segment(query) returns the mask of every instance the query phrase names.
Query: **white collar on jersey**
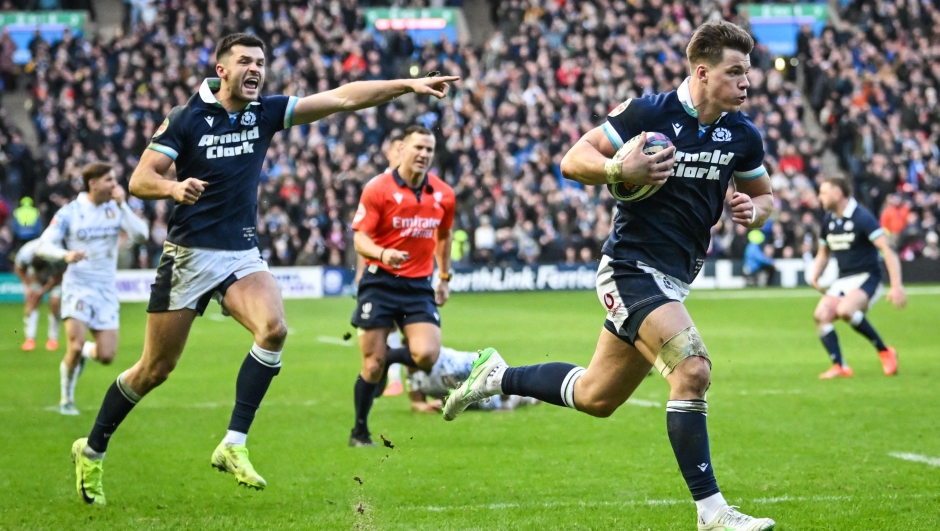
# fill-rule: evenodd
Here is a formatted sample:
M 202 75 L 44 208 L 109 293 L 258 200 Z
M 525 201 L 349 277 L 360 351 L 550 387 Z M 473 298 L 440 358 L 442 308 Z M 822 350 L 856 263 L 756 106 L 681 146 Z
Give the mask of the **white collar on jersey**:
M 856 200 L 854 197 L 850 199 L 842 213 L 842 218 L 848 219 L 853 215 L 858 205 Z
M 219 90 L 221 83 L 220 78 L 205 78 L 199 89 L 199 94 L 202 101 L 208 104 L 216 106 L 221 108 L 222 106 L 215 96 L 215 92 Z M 260 105 L 260 103 L 256 101 L 248 103 L 250 105 Z
M 677 90 L 677 96 L 685 111 L 691 116 L 698 119 L 698 113 L 692 100 L 689 87 L 691 77 L 687 77 L 681 84 Z M 720 118 L 715 123 L 721 120 L 724 116 L 728 114 L 727 112 L 723 112 Z

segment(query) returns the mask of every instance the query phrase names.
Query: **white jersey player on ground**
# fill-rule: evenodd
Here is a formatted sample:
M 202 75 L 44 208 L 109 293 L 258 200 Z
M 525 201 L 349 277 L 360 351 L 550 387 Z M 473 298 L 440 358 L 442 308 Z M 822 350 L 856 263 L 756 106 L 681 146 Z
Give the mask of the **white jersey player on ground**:
M 40 306 L 45 295 L 49 294 L 49 305 L 47 341 L 45 347 L 50 352 L 58 349 L 62 276 L 65 269 L 64 262 L 45 260 L 35 254 L 40 242 L 39 238 L 25 243 L 14 256 L 14 272 L 24 285 L 24 310 L 25 340 L 21 347 L 24 352 L 35 350 Z
M 442 400 L 450 391 L 469 378 L 473 364 L 479 356 L 479 352 L 466 352 L 442 347 L 439 356 L 430 373 L 411 368 L 408 378 L 410 389 L 409 395 L 412 411 L 423 413 L 440 413 L 442 405 Z M 482 410 L 512 410 L 518 407 L 539 404 L 537 399 L 512 395 L 496 395 L 485 401 L 478 402 L 473 405 Z
M 60 369 L 61 398 L 58 411 L 65 415 L 75 415 L 79 413 L 74 404 L 74 389 L 85 359 L 91 359 L 109 365 L 113 360 L 118 346 L 119 304 L 115 283 L 119 233 L 123 230 L 131 240 L 141 241 L 147 238 L 149 233 L 147 222 L 137 217 L 125 201 L 125 191 L 117 182 L 112 167 L 104 163 L 91 163 L 82 170 L 85 191 L 57 212 L 49 226 L 41 236 L 37 254 L 49 260 L 63 260 L 69 264 L 63 278 L 62 317 L 65 321 L 68 344 Z M 94 343 L 85 343 L 89 329 L 95 339 Z

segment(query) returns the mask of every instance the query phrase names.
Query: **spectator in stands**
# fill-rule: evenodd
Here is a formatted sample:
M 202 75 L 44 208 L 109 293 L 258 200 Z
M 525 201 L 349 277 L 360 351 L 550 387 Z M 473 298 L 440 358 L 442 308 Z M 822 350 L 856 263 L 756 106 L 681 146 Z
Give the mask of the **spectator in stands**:
M 922 251 L 922 256 L 927 259 L 936 260 L 940 260 L 940 246 L 937 245 L 940 243 L 940 237 L 937 232 L 928 232 L 925 238 L 926 245 Z
M 434 168 L 459 194 L 456 227 L 472 235 L 470 258 L 476 264 L 562 260 L 569 246 L 595 257 L 609 226 L 612 199 L 604 189 L 559 183 L 559 155 L 609 111 L 602 103 L 675 88 L 685 76 L 682 42 L 709 16 L 735 17 L 730 5 L 662 0 L 659 10 L 633 3 L 504 1 L 491 3 L 498 31 L 477 47 L 449 41 L 417 43 L 404 31 L 393 30 L 376 38 L 364 29 L 364 15 L 355 2 L 342 2 L 336 11 L 327 0 L 312 0 L 302 9 L 285 0 L 160 2 L 155 22 L 131 25 L 111 39 L 69 36 L 52 46 L 37 36 L 30 45 L 33 56 L 26 84 L 33 95 L 32 116 L 39 141 L 38 186 L 32 190 L 32 157 L 24 164 L 6 164 L 8 196 L 33 195 L 45 221 L 78 190 L 77 168 L 93 160 L 106 160 L 128 176 L 162 116 L 192 93 L 213 58 L 211 44 L 186 52 L 189 42 L 209 42 L 218 31 L 250 29 L 271 42 L 269 91 L 294 95 L 329 89 L 349 81 L 407 75 L 407 69 L 458 71 L 464 80 L 447 104 L 410 100 L 353 116 L 333 117 L 295 129 L 271 143 L 264 170 L 267 183 L 261 193 L 261 220 L 276 207 L 288 220 L 265 229 L 263 255 L 286 266 L 300 260 L 352 266 L 349 221 L 364 182 L 385 167 L 383 142 L 395 129 L 416 121 L 433 125 L 441 148 Z M 750 98 L 744 108 L 764 138 L 780 214 L 765 230 L 779 255 L 800 253 L 822 216 L 815 196 L 818 176 L 831 148 L 854 182 L 859 201 L 878 213 L 886 202 L 896 235 L 906 226 L 907 209 L 916 211 L 922 224 L 940 207 L 940 104 L 939 27 L 924 23 L 913 29 L 899 20 L 928 21 L 940 16 L 933 2 L 892 5 L 896 15 L 854 0 L 841 8 L 845 29 L 828 26 L 818 37 L 805 27 L 796 41 L 808 87 L 772 67 L 772 55 L 758 47 L 752 55 Z M 714 231 L 711 258 L 743 258 L 747 234 L 736 234 L 727 211 Z M 147 203 L 144 212 L 152 224 L 165 223 L 167 212 Z M 5 141 L 0 149 L 11 161 L 17 145 Z M 146 244 L 151 265 L 160 248 L 151 241 Z M 23 192 L 9 185 L 11 170 Z M 925 200 L 911 203 L 916 190 Z M 13 136 L 1 123 L 0 135 Z M 313 238 L 313 251 L 302 252 Z
M 770 284 L 776 271 L 773 258 L 775 250 L 772 244 L 764 245 L 765 235 L 759 230 L 755 229 L 748 232 L 749 244 L 745 247 L 743 270 L 747 285 L 752 286 L 765 287 Z

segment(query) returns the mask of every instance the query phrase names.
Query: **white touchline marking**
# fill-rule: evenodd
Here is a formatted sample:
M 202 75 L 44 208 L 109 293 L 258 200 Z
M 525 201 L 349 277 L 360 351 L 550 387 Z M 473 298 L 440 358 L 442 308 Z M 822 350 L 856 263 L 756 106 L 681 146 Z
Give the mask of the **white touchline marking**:
M 798 389 L 782 390 L 767 389 L 767 390 L 748 391 L 744 390 L 739 392 L 740 395 L 747 395 L 751 394 L 758 395 L 773 395 L 796 394 L 801 394 L 804 392 Z
M 317 336 L 316 340 L 319 342 L 333 344 L 348 347 L 353 346 L 352 340 L 343 340 L 343 339 L 330 336 Z
M 659 499 L 608 501 L 584 502 L 553 501 L 538 503 L 511 503 L 450 506 L 410 506 L 398 507 L 402 511 L 426 511 L 431 512 L 481 510 L 523 509 L 565 507 L 625 507 L 645 505 L 650 506 L 666 506 L 686 504 L 691 504 L 692 500 Z M 768 504 L 794 502 L 798 503 L 813 502 L 817 503 L 839 501 L 845 502 L 849 501 L 875 499 L 896 499 L 901 496 L 894 494 L 886 494 L 879 496 L 862 497 L 848 496 L 786 496 L 755 498 L 748 502 L 756 504 Z M 940 493 L 918 493 L 902 495 L 904 499 L 917 498 L 940 498 Z
M 626 403 L 629 405 L 633 405 L 643 407 L 652 407 L 659 408 L 664 406 L 659 402 L 641 399 L 629 398 Z
M 908 461 L 924 463 L 931 466 L 940 467 L 940 458 L 933 458 L 917 454 L 897 452 L 891 452 L 889 456 Z
M 688 299 L 728 300 L 741 299 L 768 299 L 801 298 L 818 298 L 822 296 L 819 292 L 803 288 L 789 289 L 743 290 L 697 290 L 693 289 Z M 905 287 L 905 294 L 910 295 L 935 295 L 940 294 L 940 286 L 915 287 Z

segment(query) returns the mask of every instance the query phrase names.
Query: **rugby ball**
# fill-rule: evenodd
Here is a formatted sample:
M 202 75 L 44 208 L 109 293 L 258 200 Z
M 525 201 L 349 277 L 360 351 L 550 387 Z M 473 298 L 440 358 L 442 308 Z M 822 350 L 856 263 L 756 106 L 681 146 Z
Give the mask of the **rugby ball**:
M 658 191 L 662 185 L 634 185 L 627 183 L 607 184 L 608 191 L 617 199 L 621 201 L 639 201 L 649 197 Z M 652 155 L 673 145 L 666 135 L 659 133 L 647 133 L 643 153 L 647 155 Z M 637 135 L 625 143 L 613 156 L 613 160 L 621 161 L 639 144 L 641 136 Z

